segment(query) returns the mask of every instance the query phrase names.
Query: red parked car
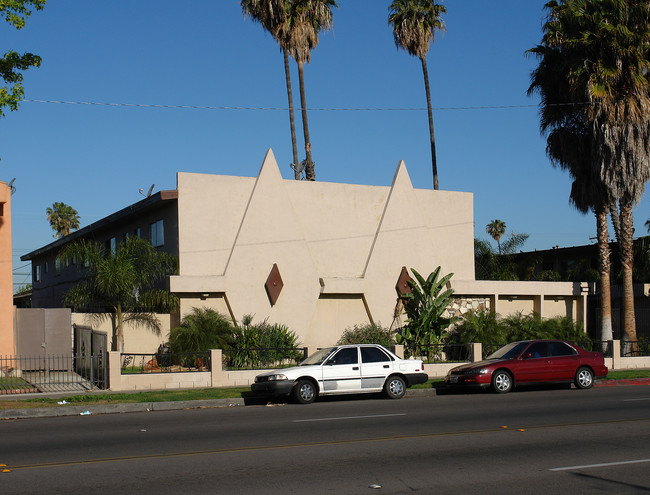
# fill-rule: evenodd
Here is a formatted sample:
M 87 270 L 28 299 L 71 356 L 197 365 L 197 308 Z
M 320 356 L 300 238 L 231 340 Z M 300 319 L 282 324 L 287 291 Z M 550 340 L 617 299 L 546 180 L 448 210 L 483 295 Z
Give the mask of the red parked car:
M 459 366 L 450 370 L 445 379 L 446 384 L 451 387 L 476 386 L 486 388 L 491 387 L 496 393 L 508 393 L 518 384 L 531 383 L 574 383 L 578 389 L 587 389 L 593 386 L 594 379 L 606 377 L 608 370 L 604 363 L 603 353 L 587 351 L 568 342 L 556 340 L 531 340 L 510 343 L 490 355 L 483 361 Z

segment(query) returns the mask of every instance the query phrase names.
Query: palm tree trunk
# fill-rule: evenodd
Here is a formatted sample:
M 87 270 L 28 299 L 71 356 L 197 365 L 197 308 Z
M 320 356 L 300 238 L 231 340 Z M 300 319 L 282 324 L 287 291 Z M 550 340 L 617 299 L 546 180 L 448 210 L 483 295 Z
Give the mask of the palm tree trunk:
M 116 313 L 115 317 L 116 321 L 116 330 L 118 349 L 120 353 L 124 353 L 124 347 L 123 324 L 123 315 L 121 305 L 119 302 L 115 309 Z
M 611 315 L 611 284 L 610 280 L 611 264 L 608 234 L 607 220 L 608 214 L 608 206 L 605 201 L 596 212 L 600 275 L 601 281 L 600 295 L 601 299 L 601 341 L 605 342 L 613 339 L 613 335 Z
M 307 108 L 305 95 L 303 62 L 299 60 L 297 61 L 299 73 L 300 94 L 302 111 L 302 116 L 304 139 L 305 145 L 306 159 L 305 174 L 306 180 L 313 181 L 315 180 L 315 175 L 314 164 L 312 160 L 311 147 L 308 124 L 307 113 Z
M 117 351 L 119 350 L 118 327 L 116 317 L 116 313 L 112 313 L 111 316 L 112 335 L 111 338 L 111 351 Z
M 435 144 L 434 129 L 432 111 L 430 89 L 428 71 L 425 57 L 422 57 L 421 60 L 424 78 L 425 87 L 427 103 L 429 125 L 431 149 L 432 166 L 433 174 L 433 182 L 434 190 L 439 190 L 437 167 L 436 151 Z
M 620 239 L 621 235 L 620 234 L 620 217 L 618 209 L 616 200 L 612 199 L 609 204 L 610 216 L 614 230 L 616 239 Z
M 299 181 L 300 175 L 297 168 L 299 163 L 295 126 L 292 90 L 290 76 L 289 56 L 286 50 L 283 50 L 285 73 L 289 110 L 290 122 L 293 156 L 293 160 L 294 178 Z
M 621 237 L 619 241 L 621 261 L 623 276 L 623 303 L 624 339 L 636 346 L 637 339 L 634 306 L 633 277 L 632 279 L 633 261 L 633 220 L 632 205 L 631 201 L 620 200 L 621 230 Z

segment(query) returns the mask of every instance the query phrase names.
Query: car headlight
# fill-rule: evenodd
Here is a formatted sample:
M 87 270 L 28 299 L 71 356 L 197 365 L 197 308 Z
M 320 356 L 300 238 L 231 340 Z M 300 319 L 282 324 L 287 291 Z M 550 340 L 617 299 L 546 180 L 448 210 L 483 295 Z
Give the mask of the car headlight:
M 463 374 L 468 375 L 481 375 L 488 374 L 489 370 L 484 368 L 480 368 L 478 369 L 472 369 L 464 371 Z
M 277 381 L 286 380 L 288 379 L 286 375 L 282 374 L 276 374 L 268 376 L 268 381 Z

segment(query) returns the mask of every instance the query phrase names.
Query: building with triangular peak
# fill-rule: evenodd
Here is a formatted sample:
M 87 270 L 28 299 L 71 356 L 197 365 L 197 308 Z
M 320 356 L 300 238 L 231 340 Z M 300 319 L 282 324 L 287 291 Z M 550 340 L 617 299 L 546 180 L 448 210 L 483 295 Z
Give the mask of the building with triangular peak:
M 426 276 L 440 265 L 443 274 L 454 273 L 450 283 L 457 297 L 450 311 L 457 314 L 480 308 L 492 309 L 503 315 L 518 311 L 539 313 L 544 317 L 567 315 L 584 322 L 586 294 L 579 283 L 474 281 L 474 243 L 473 194 L 464 192 L 414 189 L 404 162 L 399 163 L 391 186 L 371 186 L 283 179 L 271 150 L 267 151 L 257 178 L 178 172 L 176 191 L 162 191 L 21 258 L 32 262 L 33 273 L 45 273 L 63 244 L 85 237 L 109 244 L 137 231 L 158 247 L 179 256 L 179 274 L 169 278 L 169 289 L 181 298 L 180 313 L 168 323 L 172 326 L 195 307 L 210 307 L 238 322 L 249 313 L 255 320 L 284 324 L 294 331 L 304 346 L 327 346 L 336 342 L 346 328 L 371 322 L 393 327 L 402 325 L 396 312 L 400 275 L 411 268 Z M 48 277 L 33 281 L 33 305 L 51 308 L 61 304 L 62 290 L 74 283 L 74 276 L 61 272 L 56 285 L 50 269 Z M 125 330 L 125 348 L 132 352 L 151 352 L 159 341 L 136 342 L 134 335 L 144 329 Z

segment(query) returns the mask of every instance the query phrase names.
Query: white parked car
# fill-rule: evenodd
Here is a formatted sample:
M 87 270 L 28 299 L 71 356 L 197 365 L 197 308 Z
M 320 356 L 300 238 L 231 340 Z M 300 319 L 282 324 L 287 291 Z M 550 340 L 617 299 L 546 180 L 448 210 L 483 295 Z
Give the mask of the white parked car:
M 329 347 L 319 350 L 295 367 L 266 372 L 256 376 L 255 383 L 251 385 L 252 391 L 259 394 L 279 396 L 290 395 L 297 401 L 304 404 L 311 403 L 320 395 L 349 394 L 383 392 L 391 399 L 398 399 L 404 396 L 407 387 L 426 382 L 428 377 L 423 368 L 422 360 L 403 360 L 380 345 L 368 344 Z

